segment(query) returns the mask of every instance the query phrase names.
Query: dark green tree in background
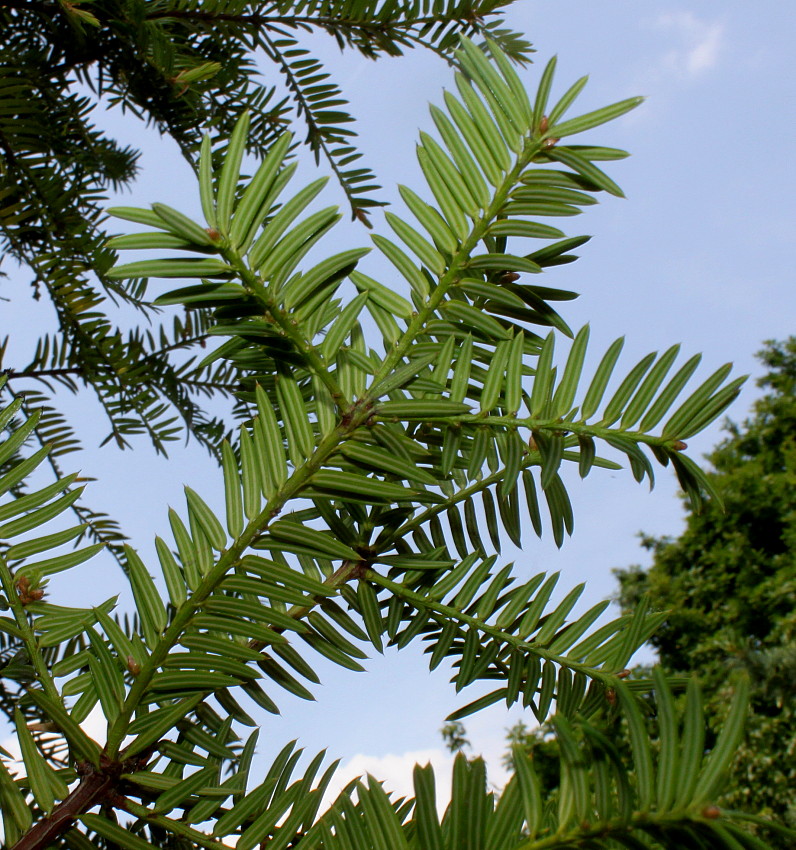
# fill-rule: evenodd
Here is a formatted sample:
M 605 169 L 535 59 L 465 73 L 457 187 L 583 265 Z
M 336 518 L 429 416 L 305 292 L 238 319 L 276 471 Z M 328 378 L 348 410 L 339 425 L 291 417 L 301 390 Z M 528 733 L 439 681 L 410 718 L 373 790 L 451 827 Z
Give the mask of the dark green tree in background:
M 653 553 L 653 566 L 618 571 L 623 605 L 628 609 L 647 593 L 654 607 L 670 614 L 650 640 L 664 669 L 672 675 L 695 671 L 712 696 L 707 709 L 712 716 L 721 716 L 726 709 L 727 674 L 740 667 L 751 672 L 753 712 L 748 723 L 746 739 L 734 763 L 732 789 L 725 797 L 725 805 L 796 822 L 796 336 L 784 342 L 769 342 L 759 356 L 768 370 L 758 383 L 767 391 L 754 405 L 752 416 L 741 425 L 728 424 L 728 437 L 707 456 L 715 471 L 708 475 L 724 503 L 709 502 L 700 513 L 688 510 L 685 531 L 677 538 L 644 538 L 643 545 Z
M 714 470 L 708 477 L 720 497 L 695 512 L 686 500 L 687 528 L 678 538 L 643 538 L 643 546 L 653 553 L 652 567 L 618 570 L 621 606 L 629 613 L 645 596 L 655 609 L 668 614 L 650 641 L 663 668 L 673 677 L 697 674 L 712 696 L 707 705 L 708 714 L 719 721 L 726 714 L 729 676 L 740 668 L 751 673 L 752 712 L 733 766 L 732 788 L 723 796 L 723 805 L 796 824 L 796 580 L 796 336 L 782 343 L 769 342 L 759 356 L 768 370 L 757 384 L 768 391 L 754 404 L 752 417 L 741 425 L 727 424 L 728 437 L 707 456 Z M 556 789 L 561 753 L 552 725 L 528 726 L 522 719 L 507 730 L 504 766 L 512 769 L 516 750 L 531 758 L 546 788 Z M 460 750 L 455 742 L 467 742 L 465 726 L 454 721 L 441 730 L 449 750 Z M 610 734 L 624 738 L 628 732 L 619 725 Z M 777 847 L 788 848 L 790 839 L 772 840 Z

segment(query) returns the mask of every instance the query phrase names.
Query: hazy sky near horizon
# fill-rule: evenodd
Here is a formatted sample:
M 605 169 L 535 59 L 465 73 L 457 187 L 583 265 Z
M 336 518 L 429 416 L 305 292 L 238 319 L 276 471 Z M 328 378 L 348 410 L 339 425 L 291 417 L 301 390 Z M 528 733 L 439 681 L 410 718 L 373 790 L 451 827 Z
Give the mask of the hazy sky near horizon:
M 703 376 L 730 359 L 739 373 L 760 374 L 754 355 L 765 339 L 786 337 L 796 331 L 792 246 L 795 228 L 796 169 L 792 166 L 796 103 L 792 70 L 796 7 L 780 3 L 709 2 L 660 2 L 644 5 L 628 0 L 560 0 L 554 3 L 517 0 L 506 22 L 527 34 L 538 52 L 522 75 L 532 90 L 549 56 L 558 53 L 557 92 L 587 72 L 591 77 L 573 115 L 640 93 L 647 99 L 637 111 L 590 134 L 587 139 L 632 151 L 631 159 L 607 165 L 628 199 L 609 199 L 563 226 L 568 234 L 593 234 L 576 264 L 550 271 L 543 283 L 583 293 L 562 312 L 573 328 L 591 323 L 593 356 L 599 356 L 616 337 L 626 334 L 625 372 L 645 353 L 682 342 L 684 357 L 703 350 Z M 352 770 L 367 769 L 400 787 L 415 759 L 444 761 L 438 730 L 446 714 L 478 694 L 455 696 L 442 669 L 430 675 L 418 647 L 372 660 L 363 675 L 326 668 L 314 705 L 281 696 L 282 717 L 266 720 L 261 739 L 263 754 L 276 753 L 287 739 L 297 736 L 310 754 L 326 746 Z M 562 592 L 586 580 L 589 604 L 614 592 L 611 568 L 645 560 L 636 533 L 676 534 L 681 526 L 681 510 L 669 471 L 661 470 L 653 494 L 626 472 L 593 474 L 583 484 L 571 478 L 576 530 L 559 553 L 551 542 L 529 537 L 525 553 L 504 553 L 525 572 L 562 569 Z M 350 100 L 365 162 L 377 172 L 387 200 L 396 200 L 395 182 L 420 183 L 413 149 L 418 130 L 431 127 L 426 104 L 441 102 L 441 88 L 453 85 L 449 69 L 437 57 L 414 52 L 401 59 L 371 63 L 352 53 L 341 55 L 332 40 L 318 36 L 310 41 Z M 91 449 L 65 465 L 98 477 L 86 496 L 90 503 L 119 518 L 137 546 L 150 553 L 153 533 L 165 533 L 167 504 L 182 507 L 184 482 L 205 495 L 220 494 L 218 471 L 194 448 L 176 444 L 168 461 L 155 457 L 143 440 L 133 453 Z M 172 145 L 130 119 L 111 112 L 107 124 L 143 151 L 141 177 L 120 202 L 138 207 L 160 200 L 199 217 L 193 176 Z M 59 603 L 98 601 L 115 593 L 119 577 L 108 564 L 59 581 Z M 508 719 L 498 707 L 468 722 L 475 748 L 497 764 Z M 84 425 L 87 445 L 99 443 L 105 425 L 79 401 L 68 403 Z M 15 323 L 39 321 L 26 293 L 2 309 Z M 359 225 L 345 225 L 331 251 L 366 244 L 369 237 Z M 691 442 L 697 456 L 721 437 L 718 425 Z M 742 419 L 756 394 L 751 381 L 730 414 Z

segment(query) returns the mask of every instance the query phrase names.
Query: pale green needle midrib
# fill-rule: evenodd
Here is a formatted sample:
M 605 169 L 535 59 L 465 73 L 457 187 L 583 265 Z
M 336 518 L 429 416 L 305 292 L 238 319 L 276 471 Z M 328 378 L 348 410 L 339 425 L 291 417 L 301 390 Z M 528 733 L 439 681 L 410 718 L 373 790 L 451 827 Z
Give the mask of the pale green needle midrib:
M 251 520 L 230 548 L 226 549 L 213 568 L 203 579 L 199 587 L 179 608 L 170 624 L 136 677 L 118 717 L 109 731 L 107 749 L 108 757 L 112 759 L 116 756 L 127 733 L 133 714 L 157 671 L 177 643 L 199 608 L 206 600 L 255 539 L 266 530 L 270 522 L 291 498 L 295 498 L 308 483 L 311 477 L 336 450 L 352 431 L 357 429 L 367 419 L 368 413 L 357 407 L 351 420 L 346 426 L 341 425 L 323 439 L 307 462 L 294 472 L 276 494 L 270 498 L 258 516 Z
M 526 139 L 523 151 L 496 191 L 492 202 L 482 216 L 475 221 L 469 236 L 452 256 L 449 268 L 441 278 L 422 309 L 413 316 L 402 339 L 389 353 L 371 382 L 371 388 L 375 387 L 389 375 L 402 360 L 450 289 L 458 280 L 464 268 L 471 258 L 471 254 L 486 234 L 489 227 L 506 204 L 509 193 L 517 183 L 519 176 L 535 155 L 542 150 L 542 140 Z M 365 396 L 376 402 L 370 394 L 370 389 Z
M 548 651 L 532 641 L 525 640 L 487 623 L 480 618 L 469 615 L 458 609 L 412 591 L 372 570 L 366 570 L 365 577 L 370 581 L 411 602 L 420 610 L 426 609 L 437 613 L 449 620 L 453 620 L 469 626 L 500 641 L 576 672 L 581 672 L 589 678 L 597 680 L 607 686 L 614 684 L 617 680 L 616 676 Z
M 346 398 L 342 389 L 311 341 L 302 334 L 297 323 L 275 304 L 274 299 L 270 297 L 264 285 L 257 275 L 247 266 L 239 254 L 228 249 L 222 252 L 226 261 L 233 266 L 250 291 L 259 299 L 263 308 L 273 319 L 301 356 L 305 359 L 310 371 L 318 377 L 328 389 L 337 408 L 341 411 L 352 402 Z
M 15 586 L 11 572 L 5 559 L 0 554 L 0 581 L 5 597 L 13 612 L 17 627 L 21 633 L 30 662 L 36 673 L 36 677 L 46 694 L 58 704 L 63 705 L 63 700 L 54 682 L 37 641 L 35 633 Z

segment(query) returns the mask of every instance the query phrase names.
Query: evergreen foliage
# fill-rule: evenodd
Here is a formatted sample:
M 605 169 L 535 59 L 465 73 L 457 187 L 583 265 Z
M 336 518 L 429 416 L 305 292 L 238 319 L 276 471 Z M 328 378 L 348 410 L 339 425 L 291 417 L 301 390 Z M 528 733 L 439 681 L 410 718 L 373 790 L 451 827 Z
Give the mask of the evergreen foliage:
M 5 395 L 22 399 L 24 413 L 39 412 L 38 438 L 51 447 L 49 464 L 60 475 L 59 457 L 80 448 L 80 436 L 59 407 L 58 391 L 93 392 L 109 427 L 106 440 L 124 448 L 141 435 L 164 454 L 170 442 L 189 434 L 215 455 L 229 427 L 208 398 L 232 400 L 239 378 L 232 362 L 204 368 L 196 363 L 213 321 L 208 311 L 194 310 L 189 317 L 163 322 L 141 279 L 120 281 L 107 274 L 115 259 L 104 203 L 107 189 L 130 186 L 136 174 L 138 151 L 104 133 L 94 122 L 98 109 L 114 106 L 139 117 L 175 142 L 189 163 L 196 168 L 203 133 L 211 133 L 213 162 L 220 163 L 232 128 L 244 112 L 251 117 L 246 150 L 262 158 L 290 123 L 304 125 L 302 140 L 331 170 L 348 198 L 351 214 L 367 223 L 369 211 L 379 206 L 375 175 L 361 163 L 345 95 L 300 40 L 306 33 L 325 32 L 341 46 L 374 59 L 415 48 L 433 50 L 449 61 L 458 35 L 490 34 L 515 61 L 526 61 L 531 45 L 501 25 L 500 11 L 510 0 L 458 0 L 445 3 L 349 1 L 251 3 L 238 0 L 76 0 L 17 0 L 0 6 L 0 240 L 6 257 L 29 273 L 34 299 L 41 300 L 43 333 L 26 363 L 7 355 L 7 340 L 0 340 L 0 368 L 7 376 Z M 96 540 L 111 546 L 121 561 L 124 534 L 112 517 L 82 504 L 79 514 Z M 116 305 L 126 309 L 121 325 L 114 312 Z
M 585 478 L 596 467 L 618 467 L 603 451 L 626 458 L 638 480 L 653 476 L 653 463 L 670 466 L 696 503 L 711 483 L 685 453 L 685 440 L 719 416 L 739 391 L 726 366 L 691 384 L 699 359 L 677 365 L 676 347 L 616 373 L 621 342 L 611 345 L 594 371 L 584 367 L 589 329 L 572 333 L 554 306 L 573 294 L 535 284 L 533 274 L 574 258 L 570 252 L 584 241 L 538 220 L 575 215 L 601 192 L 622 193 L 598 164 L 625 156 L 613 148 L 567 144 L 565 139 L 623 115 L 640 102 L 634 98 L 573 118 L 565 117 L 586 80 L 551 101 L 554 61 L 542 73 L 533 99 L 497 42 L 481 48 L 465 38 L 456 54 L 456 88 L 432 114 L 440 140 L 423 133 L 417 153 L 428 186 L 401 192 L 412 218 L 386 214 L 394 239 L 378 234 L 371 241 L 397 270 L 383 282 L 356 268 L 367 249 L 343 250 L 309 267 L 304 255 L 333 229 L 341 215 L 335 207 L 315 207 L 322 180 L 293 191 L 289 133 L 278 136 L 250 180 L 239 173 L 254 113 L 243 111 L 220 155 L 205 136 L 197 168 L 204 223 L 161 204 L 111 212 L 147 229 L 114 238 L 111 248 L 142 253 L 105 271 L 120 292 L 144 279 L 159 293 L 155 303 L 213 313 L 208 333 L 220 342 L 199 365 L 235 369 L 246 418 L 219 450 L 225 508 L 218 515 L 189 487 L 183 512 L 169 511 L 170 537 L 156 539 L 156 565 L 125 545 L 123 555 L 134 598 L 134 619 L 119 619 L 113 600 L 92 609 L 62 607 L 46 597 L 48 577 L 78 567 L 97 553 L 96 544 L 63 550 L 86 526 L 69 527 L 64 515 L 82 494 L 73 475 L 18 491 L 47 455 L 26 445 L 39 420 L 17 399 L 2 410 L 0 537 L 3 641 L 16 652 L 2 673 L 19 685 L 12 708 L 23 765 L 0 752 L 0 793 L 6 844 L 15 848 L 159 847 L 480 849 L 657 847 L 766 848 L 741 814 L 715 807 L 742 732 L 748 703 L 748 678 L 737 677 L 729 714 L 715 736 L 706 739 L 702 691 L 692 679 L 680 704 L 663 672 L 627 680 L 627 662 L 665 619 L 642 600 L 632 612 L 607 621 L 603 604 L 573 615 L 584 586 L 550 603 L 558 576 L 524 576 L 498 561 L 501 544 L 534 532 L 562 541 L 574 518 L 560 469 L 575 463 Z M 515 757 L 515 775 L 498 800 L 487 790 L 483 763 L 457 759 L 448 809 L 440 819 L 433 771 L 417 767 L 412 800 L 394 799 L 375 778 L 350 785 L 325 811 L 320 806 L 335 767 L 320 754 L 305 765 L 289 743 L 264 772 L 254 768 L 260 712 L 275 712 L 282 690 L 310 699 L 317 684 L 316 653 L 354 672 L 367 652 L 424 641 L 432 667 L 449 662 L 456 690 L 493 688 L 455 711 L 453 721 L 498 701 L 522 704 L 555 728 L 562 754 L 557 794 L 549 797 L 530 761 Z M 95 741 L 80 725 L 96 705 L 105 719 L 105 737 Z M 629 729 L 629 752 L 599 730 L 606 717 Z M 658 747 L 651 746 L 641 696 L 655 703 Z M 555 353 L 558 341 L 572 338 L 566 358 Z

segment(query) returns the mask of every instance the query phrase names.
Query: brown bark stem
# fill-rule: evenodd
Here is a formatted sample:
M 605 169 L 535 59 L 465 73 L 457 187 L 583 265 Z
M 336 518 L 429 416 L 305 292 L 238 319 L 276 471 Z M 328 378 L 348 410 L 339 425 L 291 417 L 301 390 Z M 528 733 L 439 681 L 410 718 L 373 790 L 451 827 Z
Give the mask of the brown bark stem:
M 15 843 L 10 850 L 44 850 L 71 827 L 79 815 L 84 813 L 102 800 L 111 789 L 115 781 L 114 776 L 104 773 L 92 773 L 82 779 L 78 786 L 47 816 L 32 826 L 30 830 Z

